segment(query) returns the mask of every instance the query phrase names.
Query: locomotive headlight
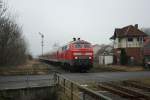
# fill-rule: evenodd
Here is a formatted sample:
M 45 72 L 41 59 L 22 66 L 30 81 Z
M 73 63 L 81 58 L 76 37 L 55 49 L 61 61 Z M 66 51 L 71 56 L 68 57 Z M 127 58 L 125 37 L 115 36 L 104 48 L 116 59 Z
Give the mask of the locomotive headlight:
M 76 59 L 78 59 L 78 57 L 73 57 Z
M 92 59 L 92 57 L 89 57 L 89 59 Z

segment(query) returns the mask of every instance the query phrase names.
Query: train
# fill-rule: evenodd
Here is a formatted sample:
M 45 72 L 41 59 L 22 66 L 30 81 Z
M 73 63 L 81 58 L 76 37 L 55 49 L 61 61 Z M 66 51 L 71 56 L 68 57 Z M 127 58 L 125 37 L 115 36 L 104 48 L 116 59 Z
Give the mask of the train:
M 63 46 L 58 48 L 57 50 L 43 56 L 42 58 L 48 60 L 48 61 L 54 63 L 52 64 L 56 63 L 60 65 L 61 65 L 62 68 L 68 70 L 72 72 L 86 72 L 92 68 L 93 66 L 93 50 L 92 45 L 91 43 L 84 40 L 82 40 L 79 38 L 73 38 L 73 41 L 70 42 Z

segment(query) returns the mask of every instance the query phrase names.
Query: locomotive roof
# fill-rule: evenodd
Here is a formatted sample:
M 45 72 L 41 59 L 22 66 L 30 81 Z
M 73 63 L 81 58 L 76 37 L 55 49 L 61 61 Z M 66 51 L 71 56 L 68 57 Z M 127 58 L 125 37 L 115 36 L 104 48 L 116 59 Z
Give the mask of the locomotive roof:
M 77 43 L 86 44 L 91 44 L 89 42 L 82 40 L 75 40 L 77 41 L 73 41 L 70 43 L 79 44 Z

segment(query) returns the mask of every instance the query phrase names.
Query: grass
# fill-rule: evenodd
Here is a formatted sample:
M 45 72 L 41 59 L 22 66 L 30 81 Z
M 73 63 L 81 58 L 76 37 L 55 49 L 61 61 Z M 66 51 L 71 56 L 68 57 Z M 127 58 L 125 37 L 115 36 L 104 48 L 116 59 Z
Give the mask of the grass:
M 145 69 L 141 66 L 129 66 L 115 65 L 99 65 L 98 63 L 94 63 L 94 67 L 88 72 L 134 72 L 141 71 L 145 71 Z
M 50 71 L 50 69 L 47 64 L 42 63 L 36 60 L 31 60 L 33 61 L 27 61 L 27 63 L 23 65 L 15 66 L 10 66 L 0 67 L 0 75 L 19 75 L 34 74 L 48 74 Z
M 115 69 L 106 65 L 99 65 L 98 63 L 94 63 L 93 68 L 89 71 L 92 72 L 110 72 L 123 71 L 119 69 Z

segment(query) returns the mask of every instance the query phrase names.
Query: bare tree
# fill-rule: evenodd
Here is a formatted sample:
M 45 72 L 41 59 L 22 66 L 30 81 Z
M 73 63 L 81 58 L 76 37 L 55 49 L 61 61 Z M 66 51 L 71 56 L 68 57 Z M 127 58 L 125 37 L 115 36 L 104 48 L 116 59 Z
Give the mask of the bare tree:
M 146 33 L 146 34 L 150 36 L 150 28 L 142 28 L 141 30 Z
M 0 0 L 0 65 L 15 65 L 20 64 L 25 62 L 27 53 L 27 46 L 24 39 L 22 35 L 22 30 L 16 22 L 16 21 L 12 19 L 9 15 L 7 15 L 6 11 L 7 11 L 6 7 L 2 6 L 4 5 Z

